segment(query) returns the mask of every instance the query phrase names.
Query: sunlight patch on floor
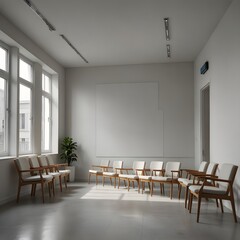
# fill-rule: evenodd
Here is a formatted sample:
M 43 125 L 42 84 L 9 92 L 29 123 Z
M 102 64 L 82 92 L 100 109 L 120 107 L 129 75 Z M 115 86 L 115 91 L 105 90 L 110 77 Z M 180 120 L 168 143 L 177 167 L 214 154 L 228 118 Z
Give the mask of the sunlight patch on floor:
M 81 197 L 81 199 L 92 199 L 97 200 L 95 199 L 104 200 L 113 200 L 134 201 L 142 201 L 159 202 L 163 202 L 182 203 L 185 201 L 182 199 L 178 200 L 176 197 L 171 200 L 167 192 L 167 195 L 160 195 L 159 191 L 156 191 L 154 195 L 150 197 L 150 193 L 148 189 L 142 194 L 143 193 L 138 193 L 138 192 L 137 188 L 128 190 L 126 190 L 128 189 L 123 187 L 119 189 L 111 186 L 104 186 L 97 185 L 99 186 L 93 186 L 86 194 Z

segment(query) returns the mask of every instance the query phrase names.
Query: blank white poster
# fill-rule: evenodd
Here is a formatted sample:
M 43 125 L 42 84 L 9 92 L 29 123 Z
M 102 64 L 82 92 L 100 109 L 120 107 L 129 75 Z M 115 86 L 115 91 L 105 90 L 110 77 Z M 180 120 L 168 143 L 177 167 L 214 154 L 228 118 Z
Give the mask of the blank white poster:
M 163 113 L 158 106 L 158 82 L 149 82 L 147 83 L 130 83 L 108 84 L 100 84 L 96 85 L 96 156 L 101 157 L 163 157 Z

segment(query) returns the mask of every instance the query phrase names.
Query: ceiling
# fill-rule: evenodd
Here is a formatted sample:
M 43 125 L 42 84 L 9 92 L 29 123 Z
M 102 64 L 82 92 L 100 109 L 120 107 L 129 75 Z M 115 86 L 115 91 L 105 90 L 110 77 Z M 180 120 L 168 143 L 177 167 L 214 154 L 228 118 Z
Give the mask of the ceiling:
M 30 0 L 57 30 L 51 32 L 43 21 L 26 4 L 23 0 L 0 0 L 0 13 L 8 19 L 23 32 L 27 35 L 52 57 L 65 67 L 96 66 L 138 64 L 178 62 L 184 62 L 193 61 L 201 50 L 225 12 L 232 0 L 43 0 L 39 1 L 35 0 Z M 63 33 L 79 52 L 87 59 L 89 63 L 85 63 L 66 43 L 59 35 Z M 170 41 L 166 41 L 163 18 L 169 17 L 170 33 Z M 166 43 L 171 45 L 171 58 L 167 57 Z

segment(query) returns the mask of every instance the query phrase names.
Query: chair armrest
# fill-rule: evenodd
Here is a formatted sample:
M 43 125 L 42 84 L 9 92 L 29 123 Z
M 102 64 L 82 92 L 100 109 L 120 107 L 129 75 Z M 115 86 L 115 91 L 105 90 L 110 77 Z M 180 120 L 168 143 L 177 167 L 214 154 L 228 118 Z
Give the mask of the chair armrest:
M 131 168 L 116 168 L 114 169 L 121 170 L 134 170 Z

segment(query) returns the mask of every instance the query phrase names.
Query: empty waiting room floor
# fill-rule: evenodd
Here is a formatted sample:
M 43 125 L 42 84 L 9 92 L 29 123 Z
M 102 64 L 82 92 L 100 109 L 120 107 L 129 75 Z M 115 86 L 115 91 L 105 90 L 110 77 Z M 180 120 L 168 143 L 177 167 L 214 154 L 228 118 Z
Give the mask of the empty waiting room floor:
M 46 203 L 42 205 L 40 192 L 38 192 L 36 197 L 22 196 L 19 204 L 13 202 L 0 206 L 0 240 L 7 240 L 96 240 L 121 240 L 127 239 L 136 240 L 157 240 L 162 239 L 167 240 L 180 239 L 189 240 L 207 239 L 216 240 L 232 240 L 239 239 L 240 235 L 240 223 L 234 223 L 232 214 L 226 209 L 223 215 L 213 202 L 203 202 L 200 218 L 200 223 L 196 223 L 196 202 L 193 206 L 193 213 L 190 215 L 184 207 L 183 199 L 179 200 L 175 199 L 169 200 L 167 188 L 166 191 L 166 196 L 161 196 L 157 190 L 152 198 L 148 192 L 139 195 L 136 190 L 132 189 L 128 193 L 126 188 L 115 189 L 107 184 L 104 188 L 100 185 L 81 183 L 70 183 L 67 190 L 63 189 L 63 193 L 57 192 L 55 198 L 48 198 L 46 193 Z

